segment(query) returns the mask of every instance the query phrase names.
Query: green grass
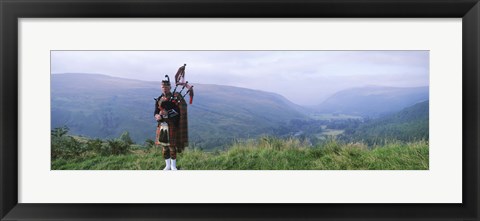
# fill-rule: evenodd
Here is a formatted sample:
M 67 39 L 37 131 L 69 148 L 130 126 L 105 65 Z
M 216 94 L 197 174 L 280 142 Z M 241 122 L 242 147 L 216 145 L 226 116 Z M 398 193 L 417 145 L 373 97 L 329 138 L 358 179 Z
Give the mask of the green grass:
M 206 152 L 199 150 L 187 150 L 179 154 L 177 164 L 181 170 L 429 170 L 429 153 L 428 142 L 420 141 L 409 143 L 392 142 L 383 146 L 369 148 L 365 145 L 360 143 L 342 144 L 334 140 L 329 141 L 322 145 L 314 147 L 310 147 L 297 139 L 280 139 L 264 137 L 260 139 L 234 143 L 227 151 Z M 52 162 L 52 170 L 161 170 L 165 165 L 160 149 L 156 148 L 149 149 L 137 149 L 125 155 L 111 156 L 101 156 L 93 154 L 87 154 L 86 156 L 73 159 L 57 159 Z

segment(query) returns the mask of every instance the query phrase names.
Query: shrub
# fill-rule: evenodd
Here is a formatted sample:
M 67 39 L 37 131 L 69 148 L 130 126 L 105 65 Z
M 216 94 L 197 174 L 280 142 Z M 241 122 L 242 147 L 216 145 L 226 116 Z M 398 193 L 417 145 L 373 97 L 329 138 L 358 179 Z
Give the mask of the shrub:
M 79 157 L 83 155 L 87 150 L 87 147 L 72 137 L 66 136 L 62 136 L 60 137 L 52 137 L 52 146 L 51 153 L 52 159 L 61 158 L 70 158 Z
M 84 145 L 74 138 L 70 136 L 66 136 L 69 130 L 67 126 L 62 127 L 53 129 L 51 132 L 51 155 L 52 159 L 63 158 L 70 158 L 79 157 L 83 155 L 87 150 L 88 146 Z
M 107 149 L 109 154 L 118 155 L 124 154 L 128 153 L 129 149 L 129 144 L 118 139 L 109 139 L 111 140 L 107 140 Z
M 151 148 L 155 147 L 155 141 L 151 139 L 146 139 L 145 141 L 145 145 L 147 148 Z
M 134 144 L 134 143 L 130 136 L 128 131 L 125 131 L 120 137 L 119 139 L 129 145 Z
M 69 130 L 70 129 L 66 126 L 62 126 L 64 127 L 53 128 L 55 129 L 51 130 L 51 136 L 53 137 L 57 137 L 55 138 L 61 137 L 67 134 Z
M 103 141 L 97 138 L 97 139 L 92 140 L 88 140 L 87 143 L 88 149 L 95 152 L 95 153 L 99 153 L 99 155 L 102 151 Z

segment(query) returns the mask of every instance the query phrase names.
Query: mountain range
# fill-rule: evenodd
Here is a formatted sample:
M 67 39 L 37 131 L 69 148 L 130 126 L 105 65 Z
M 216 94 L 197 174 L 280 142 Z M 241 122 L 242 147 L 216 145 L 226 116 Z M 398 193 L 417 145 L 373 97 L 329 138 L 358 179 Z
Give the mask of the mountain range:
M 121 135 L 124 131 L 128 131 L 135 142 L 141 144 L 147 139 L 155 139 L 156 122 L 153 117 L 155 98 L 161 94 L 160 82 L 155 82 L 127 79 L 98 74 L 67 73 L 51 75 L 51 128 L 68 126 L 72 134 L 104 139 L 115 138 Z M 219 148 L 235 139 L 255 138 L 264 135 L 269 135 L 278 128 L 295 119 L 308 120 L 310 113 L 307 108 L 295 104 L 278 94 L 262 91 L 223 85 L 203 84 L 194 84 L 195 96 L 192 104 L 188 105 L 189 127 L 189 139 L 192 146 L 197 146 L 208 149 Z M 354 88 L 339 92 L 315 107 L 315 112 L 328 113 L 338 113 L 369 117 L 397 111 L 424 100 L 428 100 L 428 87 L 416 88 L 396 88 L 373 86 L 374 87 Z
M 371 86 L 367 86 L 365 87 L 351 88 L 337 92 L 320 104 L 313 108 L 316 112 L 325 113 L 343 114 L 367 117 L 378 117 L 385 114 L 399 111 L 404 108 L 429 99 L 429 87 L 409 87 L 405 88 L 397 87 Z
M 54 74 L 51 78 L 51 123 L 52 129 L 66 125 L 70 128 L 71 133 L 90 137 L 107 138 L 118 137 L 123 131 L 128 131 L 135 142 L 142 143 L 147 139 L 154 139 L 156 126 L 156 122 L 153 117 L 155 98 L 161 94 L 160 82 L 151 82 L 118 78 L 95 74 Z M 194 84 L 195 94 L 192 105 L 188 105 L 189 123 L 189 138 L 191 143 L 202 146 L 220 146 L 227 141 L 237 138 L 252 138 L 267 134 L 279 125 L 292 119 L 307 119 L 306 115 L 298 111 L 299 107 L 278 94 L 261 91 L 229 86 L 206 84 Z

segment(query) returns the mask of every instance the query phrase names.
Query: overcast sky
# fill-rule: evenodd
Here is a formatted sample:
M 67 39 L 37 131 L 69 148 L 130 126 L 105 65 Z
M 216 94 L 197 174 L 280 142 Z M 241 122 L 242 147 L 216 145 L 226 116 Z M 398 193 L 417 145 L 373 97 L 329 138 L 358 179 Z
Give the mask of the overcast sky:
M 173 79 L 179 67 L 186 62 L 186 80 L 193 84 L 198 83 L 228 85 L 268 91 L 278 93 L 295 103 L 302 105 L 316 104 L 338 91 L 349 88 L 371 85 L 406 87 L 429 86 L 429 51 L 424 51 L 51 51 L 51 74 L 68 73 L 92 73 L 150 81 L 161 81 L 166 73 Z

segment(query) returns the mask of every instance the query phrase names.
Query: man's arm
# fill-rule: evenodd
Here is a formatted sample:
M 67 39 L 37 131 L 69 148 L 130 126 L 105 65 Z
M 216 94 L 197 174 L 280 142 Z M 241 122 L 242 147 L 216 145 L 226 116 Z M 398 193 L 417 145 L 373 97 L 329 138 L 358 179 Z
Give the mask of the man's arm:
M 162 118 L 160 114 L 160 110 L 158 102 L 160 101 L 161 97 L 162 96 L 158 97 L 159 98 L 155 100 L 155 104 L 154 117 L 157 121 L 160 121 Z
M 158 102 L 160 98 L 160 96 L 156 101 L 155 99 L 155 103 L 154 116 L 158 114 L 159 114 L 160 110 L 158 107 Z

